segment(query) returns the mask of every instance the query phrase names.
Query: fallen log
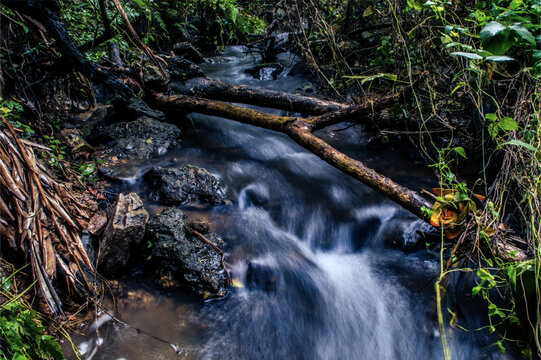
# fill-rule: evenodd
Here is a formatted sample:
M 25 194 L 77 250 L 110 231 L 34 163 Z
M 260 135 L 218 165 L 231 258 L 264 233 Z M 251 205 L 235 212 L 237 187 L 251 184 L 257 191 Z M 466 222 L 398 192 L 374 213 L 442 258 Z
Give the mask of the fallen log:
M 423 208 L 430 208 L 431 204 L 417 193 L 398 184 L 368 167 L 360 161 L 351 158 L 340 152 L 311 133 L 322 125 L 344 121 L 339 115 L 326 117 L 324 122 L 318 117 L 305 119 L 301 118 L 274 115 L 234 105 L 224 102 L 205 99 L 184 95 L 166 95 L 160 92 L 154 96 L 158 109 L 170 114 L 178 113 L 193 112 L 223 117 L 241 122 L 285 133 L 300 145 L 312 152 L 333 166 L 343 171 L 386 196 L 425 221 L 429 220 Z M 348 116 L 352 113 L 357 114 L 368 106 L 354 106 L 348 111 L 337 111 Z
M 270 114 L 221 101 L 211 100 L 185 95 L 166 95 L 162 93 L 155 93 L 152 98 L 158 108 L 168 114 L 174 114 L 192 112 L 222 117 L 257 126 L 285 133 L 297 143 L 313 153 L 334 167 L 357 179 L 366 185 L 374 189 L 426 222 L 430 223 L 429 209 L 433 208 L 433 203 L 423 198 L 420 194 L 397 183 L 370 168 L 360 161 L 351 158 L 334 148 L 312 133 L 317 130 L 333 124 L 349 120 L 353 120 L 358 123 L 368 122 L 367 117 L 360 116 L 388 106 L 397 100 L 396 95 L 383 97 L 376 101 L 341 109 L 318 116 L 307 118 L 293 117 Z M 494 240 L 491 247 L 495 254 L 506 260 L 522 261 L 528 258 L 527 252 L 519 248 L 509 237 Z
M 203 78 L 195 78 L 187 81 L 172 83 L 171 88 L 175 94 L 180 94 L 215 100 L 234 102 L 255 105 L 262 107 L 269 107 L 277 109 L 302 113 L 312 115 L 317 115 L 344 109 L 350 108 L 350 105 L 299 95 L 286 93 L 278 91 L 250 87 L 243 85 L 235 85 L 220 81 Z

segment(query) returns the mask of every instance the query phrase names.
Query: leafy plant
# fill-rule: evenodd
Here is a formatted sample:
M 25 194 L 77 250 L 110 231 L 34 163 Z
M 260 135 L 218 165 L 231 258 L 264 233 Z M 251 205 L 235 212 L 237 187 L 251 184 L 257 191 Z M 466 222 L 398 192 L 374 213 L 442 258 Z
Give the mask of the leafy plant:
M 8 277 L 0 276 L 1 285 L 0 288 L 0 293 L 6 300 L 0 307 L 0 357 L 3 359 L 24 360 L 43 359 L 64 359 L 63 355 L 57 340 L 51 335 L 46 334 L 46 330 L 43 324 L 43 317 L 37 312 L 31 309 L 21 298 L 23 294 L 32 288 L 33 284 L 20 294 L 15 293 L 13 283 L 14 281 L 13 274 Z

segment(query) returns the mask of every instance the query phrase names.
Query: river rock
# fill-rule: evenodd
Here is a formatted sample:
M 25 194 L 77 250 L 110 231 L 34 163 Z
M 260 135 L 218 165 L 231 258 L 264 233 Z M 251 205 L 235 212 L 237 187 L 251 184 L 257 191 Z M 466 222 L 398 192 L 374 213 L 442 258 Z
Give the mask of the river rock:
M 148 212 L 144 209 L 143 204 L 138 195 L 134 193 L 127 194 L 129 195 L 120 194 L 116 202 L 109 212 L 107 224 L 99 246 L 99 268 L 102 274 L 110 276 L 117 274 L 127 266 L 133 252 L 144 237 L 146 225 L 149 218 Z
M 187 218 L 180 209 L 172 207 L 164 210 L 150 221 L 147 227 L 146 238 L 152 245 L 150 251 L 150 260 L 163 276 L 164 272 L 172 278 L 177 280 L 191 291 L 206 299 L 224 296 L 226 292 L 227 278 L 221 262 L 221 254 L 199 236 L 192 232 L 198 230 L 193 230 Z M 220 248 L 225 244 L 222 238 L 212 232 L 207 232 L 201 235 Z
M 179 57 L 166 57 L 165 59 L 167 63 L 170 76 L 172 80 L 185 80 L 194 78 L 199 77 L 203 77 L 205 76 L 198 65 L 196 65 L 190 61 Z
M 143 80 L 145 88 L 154 90 L 159 91 L 166 91 L 171 78 L 165 66 L 162 66 L 163 72 L 160 69 L 156 64 L 150 62 L 146 62 L 143 67 Z
M 211 173 L 204 169 L 190 165 L 185 166 L 169 167 L 154 167 L 145 174 L 145 180 L 147 180 L 153 190 L 153 195 L 154 200 L 165 204 L 178 205 L 193 202 L 200 202 L 213 204 L 225 202 L 225 192 L 220 186 L 218 181 Z
M 133 96 L 127 101 L 119 97 L 111 99 L 115 109 L 115 117 L 122 119 L 131 120 L 136 119 L 142 117 L 148 117 L 160 121 L 166 121 L 166 115 L 161 111 L 150 108 L 148 104 L 140 98 Z
M 125 158 L 132 160 L 139 160 L 146 159 L 158 156 L 177 145 L 181 132 L 176 125 L 160 122 L 148 117 L 141 117 L 136 120 L 131 122 L 122 122 L 106 126 L 99 127 L 94 135 L 94 140 L 98 142 L 107 142 L 114 141 L 111 151 L 111 155 L 116 156 L 120 159 Z
M 188 42 L 181 42 L 173 45 L 173 51 L 176 55 L 187 59 L 197 64 L 204 62 L 205 60 L 201 52 Z

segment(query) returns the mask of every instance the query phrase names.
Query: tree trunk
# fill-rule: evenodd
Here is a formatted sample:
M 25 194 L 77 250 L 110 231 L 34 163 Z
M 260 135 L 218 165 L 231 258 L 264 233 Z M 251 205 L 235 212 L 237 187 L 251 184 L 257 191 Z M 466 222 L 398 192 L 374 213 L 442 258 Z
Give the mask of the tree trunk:
M 41 23 L 46 30 L 48 35 L 53 38 L 59 51 L 63 56 L 63 63 L 69 64 L 68 68 L 73 68 L 80 72 L 86 77 L 95 83 L 99 84 L 103 84 L 113 93 L 127 99 L 133 96 L 133 92 L 113 75 L 89 61 L 78 49 L 66 30 L 63 26 L 60 20 L 58 11 L 53 10 L 58 7 L 57 1 L 17 0 L 4 0 L 3 5 L 7 6 L 14 10 L 26 15 Z

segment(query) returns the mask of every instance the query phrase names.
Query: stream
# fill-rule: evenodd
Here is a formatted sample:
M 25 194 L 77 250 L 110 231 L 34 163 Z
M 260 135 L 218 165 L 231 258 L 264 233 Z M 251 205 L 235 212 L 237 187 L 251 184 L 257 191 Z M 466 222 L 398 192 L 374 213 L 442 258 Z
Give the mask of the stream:
M 191 164 L 205 168 L 215 175 L 226 190 L 231 203 L 212 207 L 197 206 L 181 207 L 190 218 L 209 220 L 212 229 L 227 241 L 228 261 L 232 266 L 231 274 L 239 286 L 231 288 L 227 297 L 218 301 L 202 302 L 181 291 L 161 291 L 139 280 L 137 273 L 123 281 L 124 291 L 109 306 L 128 327 L 103 314 L 92 325 L 85 336 L 74 336 L 74 344 L 90 359 L 333 359 L 443 359 L 438 327 L 433 283 L 439 272 L 439 254 L 419 247 L 410 249 L 423 225 L 420 221 L 378 193 L 327 164 L 279 133 L 215 117 L 191 114 L 192 126 L 184 132 L 182 146 L 147 165 Z M 443 306 L 448 340 L 453 359 L 515 359 L 512 354 L 500 354 L 493 344 L 497 339 L 485 330 L 468 332 L 449 325 L 450 316 L 447 307 L 454 312 L 461 327 L 474 330 L 486 324 L 486 306 L 471 297 L 472 278 L 458 274 L 451 276 Z M 432 188 L 437 182 L 431 170 L 409 158 L 406 151 L 372 150 L 367 146 L 368 138 L 358 126 L 347 128 L 343 123 L 315 133 L 333 146 L 400 183 L 416 190 Z M 244 72 L 258 62 L 260 57 L 246 54 L 243 46 L 232 46 L 201 68 L 209 78 L 296 93 L 310 82 L 309 78 L 287 75 L 300 59 L 288 53 L 278 56 L 285 69 L 272 81 L 271 70 L 261 69 L 261 81 Z M 122 191 L 136 191 L 145 198 L 148 211 L 155 214 L 161 208 L 150 201 L 141 175 L 145 166 L 133 170 L 133 177 L 122 186 Z

